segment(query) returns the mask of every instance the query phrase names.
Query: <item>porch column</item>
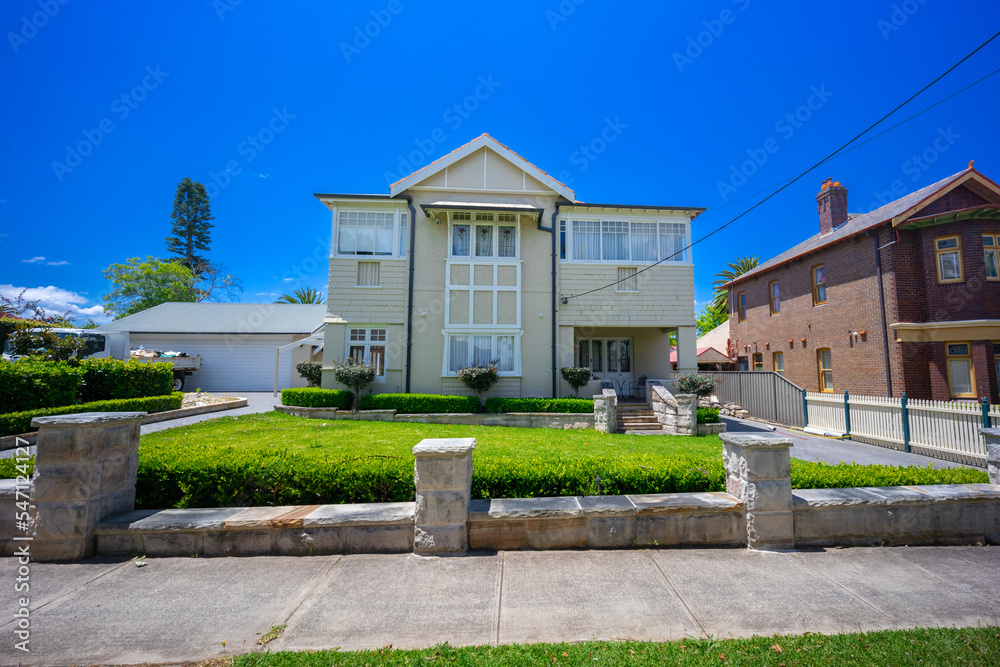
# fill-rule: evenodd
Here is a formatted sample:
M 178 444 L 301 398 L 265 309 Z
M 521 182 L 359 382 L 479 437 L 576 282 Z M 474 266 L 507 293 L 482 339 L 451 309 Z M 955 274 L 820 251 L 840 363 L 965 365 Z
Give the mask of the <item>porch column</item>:
M 677 373 L 679 374 L 696 372 L 698 368 L 697 363 L 697 343 L 696 328 L 692 326 L 677 327 Z

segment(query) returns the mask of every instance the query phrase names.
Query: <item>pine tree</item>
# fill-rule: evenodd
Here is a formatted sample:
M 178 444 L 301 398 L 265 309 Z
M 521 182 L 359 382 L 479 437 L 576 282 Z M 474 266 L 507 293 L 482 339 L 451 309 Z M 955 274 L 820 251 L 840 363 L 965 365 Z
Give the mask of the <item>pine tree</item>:
M 205 187 L 199 182 L 186 177 L 178 184 L 171 214 L 173 236 L 166 238 L 168 252 L 177 256 L 177 261 L 191 270 L 199 278 L 209 262 L 199 251 L 208 251 L 211 240 L 210 230 L 213 226 L 210 221 L 214 219 L 211 213 L 209 199 Z

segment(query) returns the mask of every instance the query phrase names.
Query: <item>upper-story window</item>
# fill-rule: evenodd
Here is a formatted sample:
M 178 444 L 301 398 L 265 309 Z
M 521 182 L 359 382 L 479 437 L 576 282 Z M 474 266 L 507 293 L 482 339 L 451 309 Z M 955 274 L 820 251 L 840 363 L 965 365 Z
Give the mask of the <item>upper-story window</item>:
M 938 283 L 955 283 L 964 281 L 964 276 L 960 236 L 941 237 L 934 239 L 938 279 Z
M 458 211 L 451 214 L 452 223 L 451 228 L 450 257 L 462 257 L 514 259 L 518 256 L 517 235 L 518 237 L 517 214 L 484 212 L 475 213 Z
M 740 292 L 737 297 L 738 322 L 742 322 L 746 321 L 746 297 L 745 292 Z
M 770 312 L 771 316 L 780 314 L 781 309 L 780 290 L 780 285 L 778 281 L 774 281 L 769 284 Z
M 560 259 L 571 261 L 653 263 L 661 260 L 682 262 L 687 260 L 687 226 L 683 223 L 654 221 L 604 220 L 561 220 L 559 229 Z
M 339 210 L 337 220 L 337 242 L 336 251 L 338 255 L 355 256 L 371 256 L 406 257 L 406 236 L 409 213 L 396 211 L 359 211 Z
M 825 266 L 821 264 L 812 268 L 813 296 L 813 306 L 818 305 L 825 304 L 827 300 L 826 278 L 825 273 Z
M 1000 270 L 998 270 L 998 255 L 1000 255 L 1000 235 L 983 235 L 985 267 L 987 280 L 995 281 L 1000 280 Z

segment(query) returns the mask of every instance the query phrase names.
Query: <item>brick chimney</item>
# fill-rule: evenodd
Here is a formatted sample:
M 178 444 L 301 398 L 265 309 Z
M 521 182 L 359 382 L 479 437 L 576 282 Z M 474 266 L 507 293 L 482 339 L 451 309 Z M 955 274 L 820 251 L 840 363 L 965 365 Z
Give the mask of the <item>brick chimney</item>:
M 820 193 L 816 197 L 819 215 L 821 236 L 829 235 L 834 228 L 848 221 L 847 204 L 847 189 L 841 186 L 840 182 L 834 182 L 831 177 L 823 182 Z

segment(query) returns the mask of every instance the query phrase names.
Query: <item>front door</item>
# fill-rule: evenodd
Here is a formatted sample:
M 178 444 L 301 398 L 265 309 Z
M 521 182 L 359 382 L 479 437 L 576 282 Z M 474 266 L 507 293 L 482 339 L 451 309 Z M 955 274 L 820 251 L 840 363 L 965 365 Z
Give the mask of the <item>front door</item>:
M 595 379 L 612 382 L 619 396 L 630 397 L 635 396 L 635 389 L 632 385 L 634 377 L 633 370 L 633 338 L 589 338 L 577 340 L 577 366 L 590 367 Z

